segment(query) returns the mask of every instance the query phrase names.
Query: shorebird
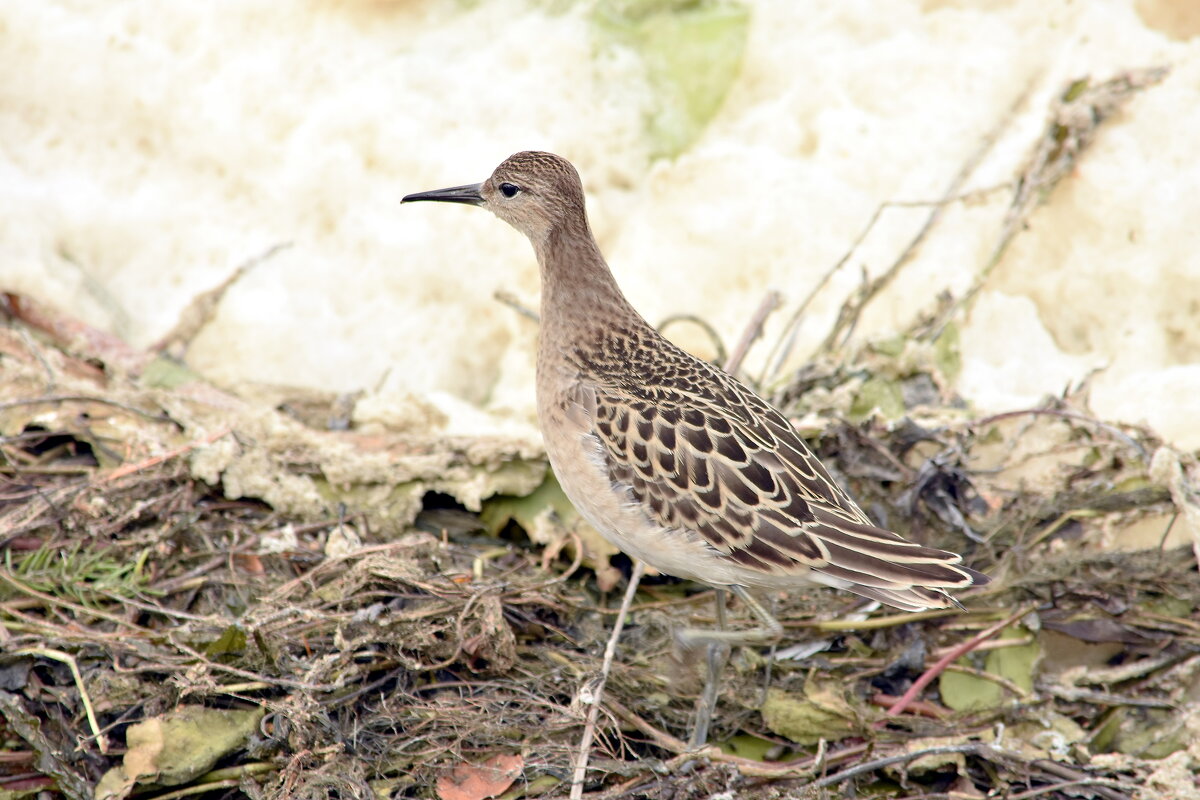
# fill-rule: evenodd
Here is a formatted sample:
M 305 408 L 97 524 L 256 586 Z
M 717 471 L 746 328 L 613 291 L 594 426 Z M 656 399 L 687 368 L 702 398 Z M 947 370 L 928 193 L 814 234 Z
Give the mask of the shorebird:
M 875 525 L 830 475 L 782 414 L 731 375 L 686 352 L 660 335 L 629 303 L 618 286 L 589 228 L 581 179 L 570 162 L 552 153 L 525 151 L 509 156 L 485 182 L 407 195 L 401 202 L 436 201 L 470 204 L 486 208 L 530 238 L 540 267 L 542 288 L 537 371 L 537 413 L 549 461 L 565 493 L 586 520 L 623 552 L 663 572 L 717 588 L 717 630 L 684 628 L 675 635 L 684 645 L 708 645 L 709 677 L 691 739 L 693 748 L 704 745 L 715 698 L 717 649 L 723 645 L 772 643 L 782 637 L 782 624 L 749 592 L 824 584 L 910 611 L 957 606 L 948 591 L 986 583 L 988 577 L 962 564 L 961 555 L 920 545 Z M 725 590 L 735 593 L 762 626 L 742 631 L 723 630 Z

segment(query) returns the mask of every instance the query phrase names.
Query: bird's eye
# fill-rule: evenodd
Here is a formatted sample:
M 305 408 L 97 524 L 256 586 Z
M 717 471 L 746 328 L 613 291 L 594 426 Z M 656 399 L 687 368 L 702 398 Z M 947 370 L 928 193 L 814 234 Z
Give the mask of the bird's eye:
M 512 198 L 521 190 L 520 187 L 514 184 L 505 182 L 500 184 L 499 188 L 501 193 L 507 198 Z

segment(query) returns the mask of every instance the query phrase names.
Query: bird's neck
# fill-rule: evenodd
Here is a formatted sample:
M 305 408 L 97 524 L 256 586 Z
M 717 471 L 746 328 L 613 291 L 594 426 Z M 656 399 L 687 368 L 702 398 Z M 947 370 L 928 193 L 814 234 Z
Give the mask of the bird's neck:
M 571 342 L 585 345 L 602 337 L 610 323 L 641 322 L 641 318 L 628 302 L 619 288 L 590 231 L 585 227 L 581 230 L 556 229 L 536 246 L 541 273 L 541 316 L 543 341 Z

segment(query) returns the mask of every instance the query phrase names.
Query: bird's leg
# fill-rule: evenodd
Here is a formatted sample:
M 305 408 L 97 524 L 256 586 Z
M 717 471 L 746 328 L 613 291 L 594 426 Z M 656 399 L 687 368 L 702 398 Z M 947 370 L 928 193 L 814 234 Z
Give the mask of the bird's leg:
M 741 585 L 731 585 L 726 588 L 739 598 L 762 625 L 762 627 L 741 631 L 717 630 L 697 628 L 685 628 L 677 630 L 675 635 L 677 640 L 683 647 L 688 648 L 717 643 L 731 645 L 765 645 L 777 642 L 783 636 L 783 625 Z
M 777 647 L 777 643 L 772 643 L 767 656 L 760 705 L 765 707 L 767 700 L 772 678 L 772 671 Z M 777 602 L 777 598 L 772 598 L 771 603 L 771 612 L 773 616 L 776 609 Z
M 696 717 L 689 744 L 690 749 L 697 750 L 703 747 L 706 743 L 720 683 L 720 679 L 728 652 L 727 645 L 717 642 L 710 642 L 706 647 L 707 672 L 705 686 L 696 704 Z M 726 622 L 725 590 L 718 588 L 715 592 L 717 630 L 724 631 Z
M 717 630 L 688 628 L 676 631 L 676 639 L 684 648 L 706 647 L 708 675 L 704 690 L 697 704 L 696 721 L 690 741 L 690 748 L 698 749 L 706 743 L 719 685 L 719 680 L 728 646 L 737 645 L 760 645 L 774 643 L 782 637 L 783 625 L 742 586 L 734 585 L 726 587 L 738 597 L 761 623 L 763 627 L 744 631 L 725 631 L 724 589 L 717 589 Z

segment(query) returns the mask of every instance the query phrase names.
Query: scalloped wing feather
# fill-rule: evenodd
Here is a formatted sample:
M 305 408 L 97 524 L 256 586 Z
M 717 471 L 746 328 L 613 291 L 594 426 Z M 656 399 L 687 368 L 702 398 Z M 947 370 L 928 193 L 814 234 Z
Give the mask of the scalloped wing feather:
M 944 590 L 987 582 L 984 575 L 960 565 L 961 556 L 907 541 L 895 533 L 876 527 L 832 478 L 781 414 L 730 376 L 703 362 L 676 360 L 670 386 L 593 385 L 591 402 L 592 430 L 602 444 L 612 482 L 627 489 L 656 526 L 695 530 L 718 552 L 744 568 L 770 576 L 823 576 L 824 582 L 910 610 L 952 605 Z

